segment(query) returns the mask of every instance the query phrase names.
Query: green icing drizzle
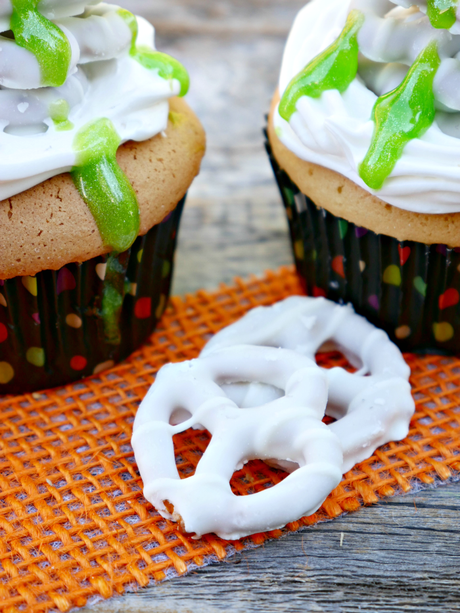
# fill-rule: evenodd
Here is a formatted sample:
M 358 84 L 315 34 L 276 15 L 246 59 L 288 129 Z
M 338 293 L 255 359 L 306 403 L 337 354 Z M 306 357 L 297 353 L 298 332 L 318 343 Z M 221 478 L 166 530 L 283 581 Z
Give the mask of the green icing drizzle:
M 106 342 L 113 345 L 118 345 L 121 341 L 121 332 L 119 327 L 121 312 L 125 296 L 128 286 L 126 278 L 127 267 L 129 262 L 130 252 L 126 251 L 123 255 L 113 252 L 108 256 L 106 272 L 103 289 L 101 310 L 100 315 L 103 321 L 104 327 L 104 337 Z
M 39 64 L 41 72 L 41 82 L 42 86 L 58 87 L 64 84 L 66 80 L 71 59 L 71 46 L 65 34 L 54 24 L 43 16 L 37 9 L 40 0 L 12 0 L 13 11 L 10 22 L 10 27 L 14 35 L 16 44 L 34 54 Z
M 130 55 L 143 66 L 148 69 L 158 71 L 159 76 L 167 80 L 176 79 L 181 84 L 180 96 L 185 96 L 189 90 L 190 82 L 189 76 L 187 71 L 181 63 L 167 54 L 155 51 L 146 46 L 137 46 L 138 30 L 138 25 L 136 17 L 131 13 L 124 9 L 120 9 L 118 13 L 129 27 L 132 33 L 132 39 Z
M 365 19 L 363 13 L 357 10 L 352 10 L 349 15 L 345 27 L 337 40 L 324 51 L 313 59 L 290 83 L 280 102 L 279 111 L 282 118 L 289 122 L 296 109 L 296 105 L 299 99 L 304 96 L 319 98 L 324 91 L 336 89 L 343 94 L 357 75 L 359 50 L 357 38 Z
M 452 28 L 456 21 L 456 15 L 458 4 L 458 0 L 427 0 L 427 13 L 433 27 L 439 29 L 448 29 Z
M 401 156 L 406 145 L 413 139 L 421 137 L 433 123 L 435 116 L 433 81 L 440 64 L 440 60 L 436 42 L 432 42 L 423 50 L 414 63 L 402 83 L 395 89 L 377 100 L 373 110 L 373 119 L 375 123 L 374 132 L 370 147 L 364 160 L 359 167 L 359 173 L 364 182 L 370 187 L 377 190 L 381 188 L 385 180 L 390 174 Z
M 89 123 L 78 132 L 74 141 L 74 148 L 78 152 L 76 165 L 71 172 L 74 183 L 93 216 L 99 229 L 104 245 L 117 252 L 123 252 L 131 246 L 139 233 L 140 221 L 139 208 L 136 195 L 129 181 L 117 163 L 116 154 L 120 143 L 120 139 L 111 121 L 106 117 Z
M 58 99 L 51 103 L 49 109 L 50 117 L 54 123 L 58 131 L 67 131 L 73 129 L 74 125 L 68 119 L 70 107 L 67 101 L 63 99 Z

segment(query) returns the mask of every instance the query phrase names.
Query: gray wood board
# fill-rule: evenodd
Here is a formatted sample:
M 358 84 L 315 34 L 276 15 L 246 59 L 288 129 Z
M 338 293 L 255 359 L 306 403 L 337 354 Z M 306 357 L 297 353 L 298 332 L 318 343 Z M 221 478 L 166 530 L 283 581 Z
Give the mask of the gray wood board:
M 299 612 L 353 613 L 357 611 L 394 613 L 405 612 L 460 612 L 460 535 L 458 529 L 460 506 L 460 484 L 420 492 L 416 495 L 396 497 L 327 523 L 321 524 L 235 556 L 224 562 L 195 571 L 190 574 L 96 606 L 93 613 L 215 613 L 225 611 L 255 613 Z
M 193 79 L 188 100 L 202 120 L 208 134 L 208 151 L 201 173 L 190 190 L 179 239 L 174 292 L 180 294 L 217 286 L 221 282 L 230 282 L 235 275 L 245 276 L 292 262 L 286 219 L 263 145 L 262 130 L 272 94 L 275 90 L 286 36 L 295 14 L 305 2 L 298 0 L 125 0 L 124 5 L 150 18 L 157 26 L 157 47 L 185 62 Z M 100 604 L 90 610 L 100 613 L 185 613 L 240 612 L 323 611 L 328 613 L 424 611 L 460 611 L 460 583 L 459 536 L 460 484 L 392 499 L 293 535 L 176 579 Z

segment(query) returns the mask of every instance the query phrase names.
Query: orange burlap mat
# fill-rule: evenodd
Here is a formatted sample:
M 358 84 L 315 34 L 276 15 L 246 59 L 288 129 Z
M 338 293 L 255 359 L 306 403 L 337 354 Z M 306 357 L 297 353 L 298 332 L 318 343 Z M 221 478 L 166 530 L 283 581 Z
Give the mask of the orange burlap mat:
M 262 277 L 236 281 L 233 287 L 222 287 L 215 293 L 200 292 L 185 299 L 174 298 L 151 341 L 121 366 L 78 384 L 40 394 L 0 399 L 0 610 L 4 612 L 61 610 L 83 605 L 94 596 L 107 598 L 131 586 L 144 586 L 224 557 L 249 545 L 261 544 L 267 539 L 281 536 L 282 530 L 258 535 L 231 544 L 211 535 L 196 541 L 180 533 L 175 525 L 162 519 L 142 497 L 142 487 L 129 441 L 136 409 L 159 369 L 167 361 L 179 361 L 195 357 L 210 335 L 257 305 L 265 305 L 301 291 L 292 267 Z M 348 473 L 317 514 L 286 526 L 290 532 L 375 502 L 384 497 L 455 477 L 460 468 L 460 358 L 408 355 L 417 407 L 409 437 L 404 442 L 390 444 Z M 235 475 L 232 484 L 236 494 L 250 494 L 280 481 L 284 475 L 261 462 L 251 462 Z M 192 473 L 209 439 L 206 432 L 189 431 L 175 438 L 178 467 L 184 476 Z M 330 366 L 345 363 L 338 354 L 321 355 L 320 364 Z

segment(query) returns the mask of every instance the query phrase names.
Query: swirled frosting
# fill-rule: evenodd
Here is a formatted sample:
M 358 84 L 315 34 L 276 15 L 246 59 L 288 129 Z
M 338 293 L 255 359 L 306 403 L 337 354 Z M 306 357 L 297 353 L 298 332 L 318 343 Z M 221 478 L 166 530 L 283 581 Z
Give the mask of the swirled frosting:
M 281 100 L 274 117 L 276 131 L 281 141 L 301 159 L 327 167 L 347 177 L 371 193 L 396 207 L 420 213 L 439 214 L 460 212 L 460 11 L 455 0 L 313 0 L 298 14 L 286 47 L 279 85 Z
M 0 0 L 0 98 L 0 200 L 13 196 L 59 173 L 71 171 L 76 185 L 95 218 L 104 243 L 115 251 L 123 251 L 132 244 L 139 230 L 139 209 L 134 191 L 116 163 L 116 152 L 120 144 L 129 140 L 142 141 L 162 132 L 167 126 L 169 108 L 168 98 L 186 93 L 189 81 L 185 69 L 174 59 L 154 49 L 154 28 L 147 22 L 116 6 L 85 0 Z

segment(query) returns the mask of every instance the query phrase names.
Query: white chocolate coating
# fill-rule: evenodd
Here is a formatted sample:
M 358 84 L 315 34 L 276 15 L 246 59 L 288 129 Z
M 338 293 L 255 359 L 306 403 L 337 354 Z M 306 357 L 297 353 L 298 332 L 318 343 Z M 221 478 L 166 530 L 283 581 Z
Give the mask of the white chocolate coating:
M 340 35 L 350 10 L 359 9 L 365 14 L 365 22 L 358 36 L 360 54 L 358 75 L 343 94 L 336 90 L 325 91 L 318 100 L 304 96 L 297 102 L 296 111 L 288 124 L 276 111 L 274 118 L 275 127 L 282 142 L 300 158 L 329 168 L 347 177 L 364 189 L 396 207 L 417 213 L 439 214 L 460 212 L 460 167 L 457 161 L 460 156 L 460 25 L 459 19 L 450 31 L 435 29 L 426 17 L 426 0 L 311 0 L 298 15 L 287 43 L 279 83 L 280 95 L 284 93 L 290 82 L 310 61 L 330 45 Z M 434 123 L 422 137 L 412 140 L 406 148 L 380 190 L 370 189 L 359 176 L 359 167 L 369 148 L 374 130 L 372 112 L 378 97 L 399 85 L 418 54 L 433 40 L 437 40 L 441 64 L 434 81 L 435 104 L 437 111 Z
M 237 539 L 249 534 L 279 528 L 300 517 L 314 513 L 341 480 L 343 459 L 340 444 L 334 432 L 322 423 L 327 400 L 327 378 L 311 359 L 289 350 L 246 346 L 238 346 L 216 351 L 211 355 L 187 362 L 167 365 L 161 369 L 154 384 L 140 407 L 135 421 L 132 443 L 140 472 L 144 482 L 144 495 L 164 517 L 180 522 L 184 530 L 198 536 L 212 531 L 225 539 Z M 234 472 L 251 459 L 288 461 L 301 467 L 279 484 L 262 492 L 246 496 L 234 496 L 228 483 Z M 194 476 L 180 480 L 175 462 L 172 435 L 201 424 L 213 435 L 211 441 L 198 465 Z M 242 409 L 225 394 L 220 385 L 244 382 L 260 382 L 284 390 L 283 397 L 258 407 Z
M 389 339 L 386 333 L 374 327 L 364 318 L 356 314 L 351 306 L 341 306 L 323 298 L 291 297 L 270 307 L 259 307 L 252 310 L 239 321 L 216 334 L 203 349 L 201 357 L 211 358 L 215 351 L 242 344 L 286 348 L 313 359 L 318 351 L 324 346 L 337 348 L 344 354 L 352 365 L 359 369 L 357 373 L 351 374 L 340 368 L 325 370 L 329 386 L 329 397 L 326 414 L 336 419 L 329 427 L 340 439 L 344 456 L 343 473 L 347 472 L 357 463 L 369 458 L 377 448 L 391 441 L 401 440 L 407 436 L 410 420 L 416 410 L 409 382 L 410 370 L 398 348 Z M 225 391 L 229 397 L 240 402 L 242 406 L 262 404 L 281 396 L 273 381 L 271 385 L 225 386 Z

